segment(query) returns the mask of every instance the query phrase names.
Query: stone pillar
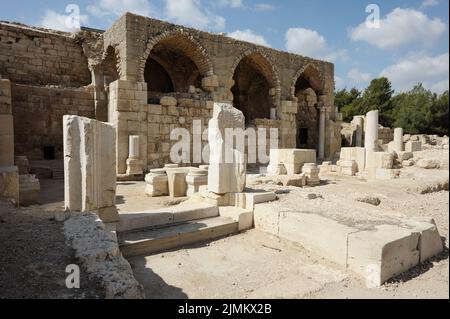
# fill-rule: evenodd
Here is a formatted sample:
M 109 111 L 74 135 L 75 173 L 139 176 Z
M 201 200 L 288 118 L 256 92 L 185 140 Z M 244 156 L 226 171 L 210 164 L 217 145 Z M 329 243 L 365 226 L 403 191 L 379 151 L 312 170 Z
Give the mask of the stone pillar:
M 116 192 L 116 130 L 112 125 L 86 118 L 75 116 L 63 116 L 64 154 L 65 192 L 65 209 L 72 211 L 82 211 L 80 212 L 92 211 L 97 212 L 100 218 L 105 222 L 113 222 L 118 221 L 118 214 L 115 206 Z
M 320 105 L 319 110 L 319 128 L 318 157 L 319 160 L 323 160 L 325 156 L 325 145 L 326 115 L 326 111 L 327 111 L 326 107 Z
M 140 159 L 139 151 L 140 145 L 139 140 L 140 142 L 140 140 L 139 136 L 131 135 L 133 136 L 129 136 L 129 154 L 126 164 L 127 162 L 127 170 L 126 174 L 129 175 L 142 175 L 143 173 L 143 163 Z
M 129 153 L 129 135 L 136 135 L 140 137 L 139 152 L 140 158 L 143 162 L 145 166 L 148 165 L 148 154 L 147 150 L 148 142 L 148 130 L 147 113 L 148 109 L 147 104 L 147 84 L 143 82 L 135 82 L 122 80 L 118 80 L 111 83 L 109 87 L 110 94 L 109 97 L 109 112 L 110 123 L 114 124 L 117 128 L 116 135 L 117 147 L 116 162 L 118 174 L 126 174 L 127 170 L 127 161 Z
M 369 152 L 374 152 L 378 151 L 378 133 L 379 115 L 379 111 L 377 110 L 373 110 L 375 111 L 371 111 L 366 115 L 365 130 L 365 144 L 366 154 Z
M 363 117 L 359 116 L 355 116 L 352 122 L 356 126 L 355 139 L 355 146 L 358 147 L 363 147 L 363 137 L 364 125 L 364 121 Z
M 394 143 L 393 145 L 394 149 L 397 153 L 402 152 L 404 151 L 403 136 L 403 128 L 395 128 L 394 131 Z
M 226 130 L 234 130 L 238 129 L 245 130 L 245 118 L 242 112 L 234 108 L 231 104 L 221 103 L 215 103 L 214 106 L 213 118 L 209 121 L 209 130 L 208 135 L 210 151 L 210 159 L 208 181 L 208 190 L 216 194 L 237 193 L 243 192 L 245 187 L 246 175 L 245 150 L 234 149 L 234 145 L 228 145 L 226 142 Z M 227 154 L 233 158 L 227 158 Z M 237 141 L 238 145 L 242 141 Z
M 13 201 L 17 206 L 19 203 L 19 179 L 18 168 L 14 164 L 14 129 L 12 112 L 11 93 L 11 84 L 9 80 L 4 79 L 0 79 L 0 199 L 5 199 Z

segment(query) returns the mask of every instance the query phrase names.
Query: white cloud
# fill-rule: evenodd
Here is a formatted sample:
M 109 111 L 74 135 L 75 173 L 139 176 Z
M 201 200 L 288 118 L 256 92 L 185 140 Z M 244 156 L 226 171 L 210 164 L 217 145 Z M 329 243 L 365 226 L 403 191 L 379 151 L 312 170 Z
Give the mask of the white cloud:
M 413 43 L 417 43 L 423 45 L 428 45 L 434 42 L 443 34 L 446 29 L 446 24 L 437 18 L 431 19 L 422 12 L 412 9 L 406 9 L 396 8 L 383 19 L 381 19 L 379 28 L 371 28 L 367 26 L 365 22 L 354 28 L 350 32 L 350 38 L 355 41 L 364 41 L 372 45 L 381 49 L 390 49 Z
M 437 56 L 429 56 L 422 54 L 413 54 L 386 68 L 381 72 L 380 76 L 385 76 L 390 80 L 397 91 L 405 91 L 410 89 L 415 85 L 420 82 L 424 84 L 424 86 L 438 93 L 440 93 L 448 88 L 449 68 L 449 53 L 445 53 Z
M 439 5 L 439 1 L 437 0 L 426 0 L 421 4 L 421 8 L 423 9 L 425 8 Z
M 308 29 L 300 28 L 290 28 L 286 33 L 286 47 L 288 51 L 298 54 L 313 57 L 319 58 L 325 52 L 326 48 L 326 42 L 325 38 L 316 31 Z
M 319 59 L 322 59 L 333 62 L 339 59 L 343 61 L 349 60 L 347 50 L 343 49 L 337 50 L 333 50 L 328 47 L 325 37 L 318 33 L 317 31 L 303 28 L 290 28 L 286 33 L 286 48 L 289 52 Z
M 243 0 L 218 0 L 217 4 L 221 7 L 240 8 L 244 6 Z
M 338 49 L 340 50 L 335 50 L 327 54 L 323 59 L 327 61 L 334 62 L 339 60 L 344 61 L 344 62 L 349 60 L 349 58 L 348 51 L 345 49 Z
M 230 37 L 238 40 L 250 42 L 256 44 L 265 46 L 270 47 L 270 46 L 264 37 L 255 33 L 255 32 L 249 29 L 245 29 L 247 30 L 237 30 L 231 33 L 227 34 Z
M 70 18 L 69 14 L 60 14 L 52 10 L 47 10 L 43 18 L 41 19 L 40 24 L 43 27 L 56 30 L 72 32 L 78 30 L 80 27 L 75 26 L 72 19 Z M 85 24 L 88 20 L 88 16 L 84 15 L 80 15 L 79 24 Z
M 126 12 L 129 12 L 145 16 L 150 16 L 154 11 L 148 0 L 98 0 L 96 4 L 90 5 L 86 8 L 89 13 L 95 16 L 101 17 L 108 15 L 120 16 Z
M 201 0 L 166 0 L 166 18 L 176 23 L 201 29 L 224 29 L 226 20 L 223 17 L 213 14 L 203 6 Z
M 354 68 L 350 70 L 347 75 L 348 80 L 353 84 L 360 84 L 361 82 L 365 83 L 370 81 L 372 79 L 372 75 L 369 73 L 364 73 L 359 70 L 360 69 Z
M 275 6 L 271 4 L 265 3 L 257 3 L 259 4 L 255 4 L 254 9 L 258 11 L 271 11 L 275 9 Z

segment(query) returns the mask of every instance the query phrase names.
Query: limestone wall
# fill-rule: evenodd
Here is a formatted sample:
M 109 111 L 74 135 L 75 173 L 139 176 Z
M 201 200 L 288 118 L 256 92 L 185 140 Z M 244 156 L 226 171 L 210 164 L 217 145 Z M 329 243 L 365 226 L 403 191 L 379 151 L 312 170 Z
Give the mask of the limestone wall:
M 378 136 L 379 140 L 382 140 L 382 144 L 386 144 L 394 140 L 394 131 L 392 128 L 384 127 L 379 127 L 378 132 Z
M 63 115 L 77 115 L 92 118 L 94 117 L 94 103 L 92 90 L 88 88 L 70 89 L 64 88 L 36 86 L 17 84 L 11 84 L 13 112 L 15 128 L 15 151 L 16 155 L 24 155 L 33 160 L 39 160 L 44 159 L 44 146 L 54 147 L 55 151 L 55 155 L 57 159 L 63 159 Z
M 23 26 L 14 25 L 6 23 L 0 23 L 0 73 L 3 78 L 7 78 L 15 83 L 38 85 L 63 85 L 69 87 L 78 87 L 90 84 L 90 72 L 88 68 L 88 64 L 81 45 L 68 33 L 59 32 L 53 31 L 51 32 Z

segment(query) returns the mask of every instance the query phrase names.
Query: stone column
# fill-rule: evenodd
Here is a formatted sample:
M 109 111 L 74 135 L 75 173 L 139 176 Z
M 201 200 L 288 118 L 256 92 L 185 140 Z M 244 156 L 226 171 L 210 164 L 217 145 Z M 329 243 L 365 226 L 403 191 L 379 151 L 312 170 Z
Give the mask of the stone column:
M 129 136 L 129 154 L 126 164 L 127 162 L 127 170 L 126 174 L 129 175 L 142 175 L 143 173 L 143 162 L 140 158 L 139 152 L 140 144 L 140 137 L 135 135 L 131 135 L 133 136 Z
M 4 79 L 0 79 L 0 199 L 12 200 L 17 206 L 19 203 L 19 179 L 18 168 L 14 164 L 14 132 L 11 97 L 11 84 L 9 80 Z
M 325 140 L 326 120 L 326 113 L 327 109 L 323 106 L 319 106 L 319 128 L 318 157 L 319 160 L 323 160 L 325 155 Z
M 86 118 L 75 116 L 63 116 L 64 154 L 65 192 L 65 206 L 67 210 L 84 212 L 89 211 L 97 212 L 100 218 L 105 222 L 113 222 L 118 221 L 118 214 L 115 206 L 116 192 L 116 130 L 112 125 Z
M 403 128 L 395 128 L 394 133 L 394 149 L 398 154 L 398 152 L 402 152 L 404 151 L 403 136 Z
M 375 152 L 379 149 L 377 148 L 378 140 L 378 133 L 379 115 L 379 111 L 377 110 L 373 110 L 375 111 L 371 111 L 366 115 L 365 130 L 365 143 L 366 155 L 367 153 L 368 152 Z
M 363 117 L 359 116 L 355 116 L 352 122 L 353 123 L 356 125 L 355 144 L 356 147 L 362 147 L 363 145 L 363 136 L 364 122 Z
M 214 106 L 213 118 L 209 121 L 209 128 L 208 137 L 210 149 L 210 160 L 208 180 L 208 190 L 216 194 L 237 193 L 243 192 L 245 186 L 246 176 L 245 150 L 238 150 L 233 147 L 235 145 L 228 145 L 226 139 L 226 131 L 235 130 L 245 130 L 245 118 L 242 112 L 233 107 L 231 104 L 221 103 L 215 103 Z M 227 154 L 232 156 L 231 161 L 229 161 Z

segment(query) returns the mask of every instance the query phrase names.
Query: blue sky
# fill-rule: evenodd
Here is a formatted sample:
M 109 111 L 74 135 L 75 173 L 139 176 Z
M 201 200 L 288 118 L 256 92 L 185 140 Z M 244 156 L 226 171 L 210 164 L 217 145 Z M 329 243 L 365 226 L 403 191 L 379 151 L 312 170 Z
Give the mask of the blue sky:
M 67 30 L 65 9 L 68 4 L 75 4 L 80 8 L 81 24 L 89 27 L 107 29 L 125 10 L 213 32 L 225 32 L 233 37 L 304 55 L 328 60 L 335 63 L 337 88 L 352 87 L 364 88 L 372 78 L 382 75 L 390 78 L 397 92 L 410 89 L 415 83 L 423 82 L 427 88 L 439 93 L 448 88 L 449 66 L 449 17 L 449 0 L 345 0 L 341 1 L 329 0 L 288 0 L 282 1 L 260 0 L 83 0 L 76 1 L 46 0 L 36 1 L 14 0 L 0 12 L 0 20 L 14 21 L 34 25 Z M 376 4 L 380 12 L 379 28 L 369 28 L 366 24 L 367 13 L 365 8 L 371 3 Z

